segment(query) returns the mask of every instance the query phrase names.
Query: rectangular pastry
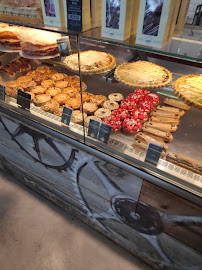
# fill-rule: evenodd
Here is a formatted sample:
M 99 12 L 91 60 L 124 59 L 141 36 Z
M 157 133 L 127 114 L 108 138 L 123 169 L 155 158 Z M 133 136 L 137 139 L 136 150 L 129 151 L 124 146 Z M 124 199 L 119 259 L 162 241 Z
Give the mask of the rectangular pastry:
M 147 142 L 136 139 L 135 140 L 134 142 L 131 146 L 139 150 L 144 152 L 148 147 L 148 143 Z M 163 150 L 161 156 L 162 159 L 165 155 L 165 150 Z
M 159 116 L 151 116 L 150 119 L 150 121 L 154 122 L 163 123 L 178 125 L 179 123 L 179 119 L 170 118 Z
M 161 123 L 149 121 L 144 124 L 145 127 L 149 127 L 164 131 L 175 132 L 177 129 L 177 125 L 173 124 Z
M 148 127 L 144 127 L 143 126 L 142 131 L 158 137 L 162 138 L 163 140 L 167 142 L 171 142 L 173 139 L 173 138 L 172 134 L 168 131 L 167 132 L 159 130 L 154 128 Z
M 189 110 L 190 108 L 190 106 L 189 106 L 182 101 L 170 98 L 166 98 L 164 101 L 164 104 L 168 105 L 184 110 Z
M 180 119 L 181 115 L 181 114 L 171 112 L 159 110 L 157 109 L 155 110 L 149 115 L 154 116 L 161 116 L 169 118 Z
M 183 116 L 185 112 L 184 111 L 184 110 L 177 108 L 168 106 L 158 105 L 156 109 L 159 110 L 163 111 L 170 112 L 174 113 L 179 114 L 182 116 Z
M 167 153 L 166 160 L 167 160 L 179 166 L 181 166 L 185 168 L 201 175 L 202 175 L 202 164 L 200 163 L 196 160 L 186 156 L 176 153 L 169 153 L 168 155 Z
M 136 140 L 137 140 L 146 144 L 147 146 L 149 142 L 150 143 L 154 143 L 154 144 L 162 146 L 164 151 L 166 152 L 168 148 L 167 144 L 160 138 L 159 137 L 155 138 L 155 136 L 152 136 L 152 135 L 141 132 L 140 132 L 135 136 Z

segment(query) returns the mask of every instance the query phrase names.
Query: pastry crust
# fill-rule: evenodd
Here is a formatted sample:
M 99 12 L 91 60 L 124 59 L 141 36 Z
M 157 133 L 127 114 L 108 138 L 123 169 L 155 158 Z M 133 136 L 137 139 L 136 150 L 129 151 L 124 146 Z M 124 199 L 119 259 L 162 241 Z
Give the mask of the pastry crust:
M 40 106 L 46 102 L 50 101 L 51 100 L 51 96 L 46 94 L 42 94 L 40 95 L 36 95 L 34 99 L 33 100 L 33 101 L 36 106 Z
M 174 86 L 173 84 L 174 93 L 185 103 L 190 106 L 192 106 L 198 109 L 202 109 L 202 89 L 201 84 L 202 86 L 202 74 L 198 75 L 189 75 L 181 77 L 175 81 Z
M 163 131 L 175 132 L 176 131 L 178 126 L 174 124 L 170 124 L 162 123 L 147 121 L 144 125 L 145 127 L 149 127 L 157 129 Z
M 94 114 L 96 116 L 102 119 L 110 116 L 111 115 L 111 111 L 108 109 L 101 108 L 97 110 Z
M 42 86 L 36 86 L 32 88 L 31 91 L 33 93 L 37 95 L 40 94 L 44 94 L 46 92 L 46 88 Z
M 72 112 L 71 122 L 81 124 L 82 124 L 84 119 L 84 122 L 87 117 L 87 114 L 85 113 L 80 112 L 82 111 L 76 110 Z
M 102 95 L 92 95 L 90 98 L 90 102 L 94 103 L 98 106 L 100 106 L 106 101 L 106 97 Z
M 62 92 L 60 88 L 52 87 L 51 87 L 46 90 L 46 94 L 51 95 L 51 97 L 53 97 L 59 94 L 61 94 L 61 92 Z
M 81 65 L 80 69 L 82 73 L 89 73 L 87 74 L 100 73 L 109 70 L 110 70 L 115 67 L 116 62 L 114 57 L 110 54 L 103 52 L 91 50 L 87 51 L 80 52 L 80 61 Z M 79 71 L 78 62 L 78 53 L 67 56 L 66 59 L 65 57 L 64 63 L 70 70 L 78 72 Z
M 113 110 L 119 108 L 119 105 L 116 101 L 108 100 L 103 103 L 103 107 L 108 109 Z
M 65 106 L 69 107 L 73 109 L 78 110 L 80 108 L 81 104 L 81 100 L 77 98 L 70 98 L 65 104 Z
M 68 95 L 72 98 L 75 97 L 78 92 L 77 89 L 71 88 L 73 87 L 68 87 L 64 89 L 63 92 L 63 93 Z
M 94 113 L 98 108 L 96 104 L 88 102 L 84 102 L 86 103 L 83 103 L 83 110 L 86 114 L 90 115 L 94 114 Z
M 59 102 L 58 102 L 54 100 L 50 100 L 50 101 L 44 103 L 41 107 L 41 109 L 47 112 L 55 113 L 54 112 L 54 111 L 58 111 L 60 107 L 60 106 Z
M 63 94 L 58 94 L 53 97 L 53 100 L 55 100 L 59 102 L 61 104 L 59 105 L 64 105 L 70 98 L 67 94 L 61 93 Z
M 138 61 L 136 62 L 124 63 L 118 66 L 115 71 L 115 78 L 119 81 L 120 81 L 129 86 L 146 89 L 156 89 L 164 87 L 168 85 L 172 80 L 172 73 L 168 70 L 163 67 L 160 66 L 146 61 Z
M 170 98 L 165 98 L 167 99 L 164 99 L 163 103 L 167 105 L 168 105 L 184 110 L 189 110 L 190 108 L 190 106 L 189 106 L 182 101 Z

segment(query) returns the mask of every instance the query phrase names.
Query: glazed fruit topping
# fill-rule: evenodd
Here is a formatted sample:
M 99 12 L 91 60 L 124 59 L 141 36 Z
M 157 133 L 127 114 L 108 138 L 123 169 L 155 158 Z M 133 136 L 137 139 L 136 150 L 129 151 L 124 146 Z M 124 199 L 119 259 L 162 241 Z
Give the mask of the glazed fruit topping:
M 136 110 L 132 110 L 131 113 L 131 118 L 137 120 L 141 120 L 139 121 L 146 120 L 148 118 L 148 114 L 147 111 L 146 111 L 143 109 L 140 108 Z
M 113 110 L 112 115 L 119 116 L 122 121 L 126 119 L 129 119 L 131 116 L 128 110 L 122 108 L 118 108 L 118 109 Z
M 112 115 L 108 117 L 103 120 L 103 122 L 110 126 L 111 126 L 113 131 L 117 131 L 121 129 L 122 125 L 122 122 L 118 116 L 117 117 L 113 115 Z
M 122 108 L 130 111 L 130 110 L 138 108 L 137 107 L 135 101 L 132 99 L 125 99 L 127 100 L 122 100 L 120 107 Z
M 127 119 L 123 121 L 123 128 L 128 132 L 137 132 L 141 130 L 142 129 L 142 125 L 141 122 L 134 119 Z

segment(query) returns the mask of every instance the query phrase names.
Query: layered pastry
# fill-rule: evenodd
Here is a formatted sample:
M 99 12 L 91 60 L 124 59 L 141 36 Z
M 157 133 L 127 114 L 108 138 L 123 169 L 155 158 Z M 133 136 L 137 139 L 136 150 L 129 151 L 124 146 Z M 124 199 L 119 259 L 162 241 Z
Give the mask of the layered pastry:
M 116 63 L 115 58 L 111 55 L 107 53 L 98 51 L 90 50 L 86 51 L 80 52 L 80 68 L 81 72 L 86 73 L 92 74 L 93 73 L 98 73 L 110 70 L 114 67 Z M 64 63 L 67 67 L 73 71 L 79 72 L 78 59 L 78 53 L 67 56 L 66 59 L 65 57 Z
M 199 109 L 202 109 L 202 74 L 198 75 L 190 75 L 184 76 L 176 80 L 173 86 L 174 91 L 182 101 L 186 103 L 187 105 L 192 106 Z
M 21 49 L 20 40 L 18 37 L 18 35 L 22 30 L 23 29 L 22 27 L 12 26 L 8 26 L 4 27 L 0 27 L 0 45 L 1 45 L 6 48 L 12 50 L 16 50 L 16 51 Z
M 31 67 L 29 63 L 29 60 L 19 57 L 20 58 L 18 58 L 13 61 L 12 61 L 8 64 L 2 67 L 1 66 L 0 72 L 6 73 L 10 77 L 14 77 L 14 76 L 22 71 L 26 71 L 30 69 Z
M 21 49 L 23 54 L 29 56 L 39 56 L 37 57 L 46 56 L 51 56 L 55 55 L 59 53 L 57 43 L 57 38 L 58 40 L 61 36 L 62 35 L 56 33 L 52 33 L 47 31 L 33 29 L 29 29 L 29 30 L 18 33 L 18 37 L 21 41 Z
M 123 82 L 125 84 L 130 86 L 135 87 L 146 89 L 156 89 L 164 87 L 168 85 L 172 80 L 172 76 L 171 72 L 166 69 L 165 68 L 150 62 L 144 61 L 138 61 L 136 62 L 124 63 L 117 67 L 115 71 L 115 78 L 119 81 Z

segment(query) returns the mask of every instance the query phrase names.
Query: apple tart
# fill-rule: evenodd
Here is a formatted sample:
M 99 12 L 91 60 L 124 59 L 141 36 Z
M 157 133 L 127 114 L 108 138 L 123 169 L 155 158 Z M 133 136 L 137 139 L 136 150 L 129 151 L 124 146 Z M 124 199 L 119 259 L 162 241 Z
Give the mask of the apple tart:
M 164 87 L 168 85 L 172 80 L 172 73 L 163 67 L 160 66 L 156 64 L 145 61 L 138 61 L 136 62 L 124 63 L 117 67 L 115 71 L 115 78 L 119 81 L 120 81 L 129 86 L 146 89 L 156 89 Z
M 81 72 L 90 74 L 94 73 L 98 73 L 105 72 L 105 71 L 110 70 L 114 67 L 116 63 L 115 58 L 111 55 L 107 53 L 98 51 L 90 50 L 88 51 L 84 51 L 80 53 L 80 62 Z M 70 55 L 65 58 L 64 63 L 70 70 L 78 72 L 79 71 L 78 60 L 78 54 L 76 53 L 71 55 Z
M 198 75 L 188 75 L 181 77 L 175 81 L 173 87 L 175 94 L 177 94 L 180 99 L 187 104 L 199 109 L 202 109 L 202 74 Z

